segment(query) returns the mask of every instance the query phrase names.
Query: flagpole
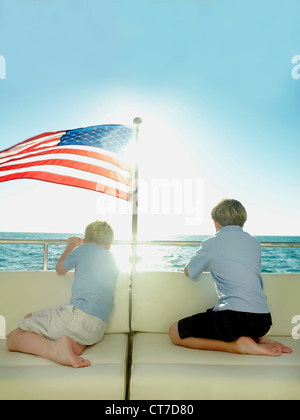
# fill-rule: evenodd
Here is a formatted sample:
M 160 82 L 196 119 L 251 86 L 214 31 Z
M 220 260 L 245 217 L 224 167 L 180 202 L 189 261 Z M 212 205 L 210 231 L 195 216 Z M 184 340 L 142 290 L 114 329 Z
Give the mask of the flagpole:
M 137 159 L 138 153 L 137 154 L 139 139 L 139 126 L 142 122 L 142 118 L 137 117 L 132 120 L 135 126 L 134 137 L 136 153 L 135 152 L 134 174 L 133 179 L 132 212 L 132 249 L 131 266 L 132 272 L 136 272 L 136 256 L 137 258 L 136 252 L 137 248 L 136 243 L 137 239 L 138 221 L 138 163 Z

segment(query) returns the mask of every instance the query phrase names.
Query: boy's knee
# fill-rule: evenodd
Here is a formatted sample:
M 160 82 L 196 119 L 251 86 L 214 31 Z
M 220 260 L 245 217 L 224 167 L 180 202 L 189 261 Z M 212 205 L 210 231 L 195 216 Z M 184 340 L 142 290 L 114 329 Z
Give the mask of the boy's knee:
M 13 339 L 15 334 L 15 330 L 13 331 L 8 335 L 6 340 L 6 344 L 9 350 L 12 351 L 13 349 L 13 341 L 14 341 Z
M 180 339 L 178 331 L 178 324 L 177 322 L 173 324 L 172 324 L 169 329 L 169 336 L 170 338 L 174 344 L 178 344 L 181 339 Z
M 24 332 L 20 329 L 18 328 L 14 330 L 7 336 L 6 343 L 7 346 L 10 351 L 14 351 L 16 349 L 15 342 L 15 337 L 22 332 Z

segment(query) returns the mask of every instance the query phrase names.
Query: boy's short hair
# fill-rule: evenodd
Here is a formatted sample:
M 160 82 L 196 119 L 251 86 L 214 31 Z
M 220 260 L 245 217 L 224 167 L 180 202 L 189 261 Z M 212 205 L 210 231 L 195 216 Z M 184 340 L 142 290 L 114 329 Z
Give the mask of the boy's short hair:
M 232 199 L 224 199 L 213 208 L 211 213 L 211 217 L 218 222 L 221 226 L 234 225 L 238 225 L 242 227 L 247 219 L 247 213 L 243 205 L 239 201 Z
M 101 245 L 109 246 L 113 241 L 114 237 L 114 233 L 112 228 L 111 227 L 107 222 L 103 221 L 96 221 L 91 223 L 86 227 L 85 232 L 84 238 L 86 243 L 90 243 L 92 242 Z

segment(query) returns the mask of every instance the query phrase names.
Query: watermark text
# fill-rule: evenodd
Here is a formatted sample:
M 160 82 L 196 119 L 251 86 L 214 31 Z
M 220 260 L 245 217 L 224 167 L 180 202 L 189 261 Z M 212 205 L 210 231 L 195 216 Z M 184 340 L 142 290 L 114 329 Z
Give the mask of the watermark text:
M 292 69 L 291 75 L 292 73 L 292 78 L 296 80 L 300 79 L 300 55 L 296 55 L 292 57 L 292 64 L 296 64 Z
M 138 203 L 137 209 L 137 213 L 143 215 L 157 215 L 184 216 L 186 225 L 191 226 L 199 225 L 203 221 L 204 215 L 204 179 L 179 179 L 153 178 L 149 180 L 140 179 L 138 181 L 138 189 L 132 196 L 132 200 L 137 199 Z M 124 207 L 119 199 L 111 201 L 102 197 L 97 202 L 97 212 L 103 215 L 108 214 L 126 214 L 132 212 L 132 206 Z
M 4 56 L 0 55 L 0 79 L 6 79 L 6 60 Z
M 292 335 L 293 339 L 300 339 L 300 315 L 295 315 L 292 319 L 292 324 L 296 324 L 294 328 L 293 326 L 292 332 Z

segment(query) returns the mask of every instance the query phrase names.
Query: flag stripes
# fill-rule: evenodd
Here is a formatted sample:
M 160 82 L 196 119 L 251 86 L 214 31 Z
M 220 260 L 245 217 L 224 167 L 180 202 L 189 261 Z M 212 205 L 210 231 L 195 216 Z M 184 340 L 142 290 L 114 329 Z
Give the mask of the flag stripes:
M 131 139 L 133 130 L 127 127 L 119 125 L 107 125 L 105 126 L 98 126 L 81 129 L 46 133 L 33 137 L 10 148 L 0 152 L 0 182 L 24 178 L 33 179 L 93 190 L 127 200 L 129 196 L 130 178 L 131 171 L 130 167 L 119 154 L 114 151 L 127 145 Z

